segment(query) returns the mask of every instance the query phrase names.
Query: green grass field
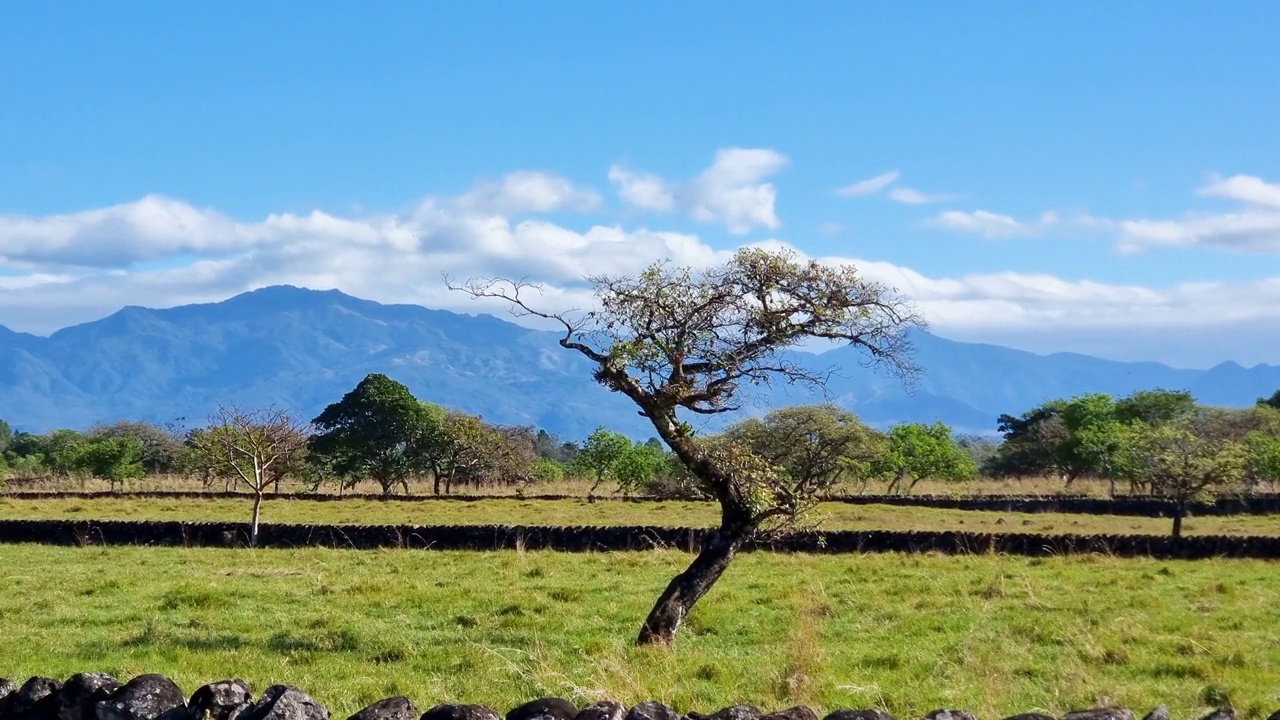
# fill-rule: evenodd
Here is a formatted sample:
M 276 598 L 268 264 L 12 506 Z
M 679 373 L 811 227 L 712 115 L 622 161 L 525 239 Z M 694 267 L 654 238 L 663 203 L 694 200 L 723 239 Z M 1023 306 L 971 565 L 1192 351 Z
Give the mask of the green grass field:
M 716 523 L 717 507 L 710 503 L 684 502 L 629 503 L 576 500 L 519 500 L 379 502 L 366 500 L 320 501 L 269 499 L 264 503 L 262 521 L 272 523 L 377 524 L 644 525 L 703 527 Z M 812 517 L 823 529 L 937 530 L 950 529 L 989 532 L 1168 534 L 1172 526 L 1169 519 L 1073 514 L 1005 513 L 824 502 Z M 0 518 L 57 519 L 122 519 L 247 521 L 250 513 L 250 499 L 148 499 L 127 497 L 116 498 L 35 500 L 0 498 Z M 1240 516 L 1189 518 L 1183 531 L 1189 534 L 1280 535 L 1280 516 L 1239 515 Z
M 802 702 L 819 708 L 881 706 L 906 719 L 940 706 L 970 709 L 989 719 L 1035 708 L 1055 715 L 1074 708 L 1116 703 L 1141 711 L 1166 701 L 1177 718 L 1193 717 L 1207 706 L 1231 702 L 1244 718 L 1257 719 L 1280 707 L 1280 566 L 1266 561 L 1158 561 L 1092 557 L 1036 559 L 989 556 L 796 556 L 759 553 L 742 556 L 692 614 L 674 649 L 634 648 L 630 642 L 655 596 L 690 557 L 678 552 L 591 554 L 388 551 L 83 548 L 0 545 L 0 675 L 20 678 L 100 669 L 125 678 L 144 671 L 170 674 L 187 690 L 225 676 L 244 676 L 258 691 L 278 681 L 309 689 L 340 718 L 381 697 L 403 693 L 423 707 L 443 701 L 484 702 L 503 710 L 536 696 L 557 695 L 573 699 L 664 700 L 687 712 L 748 701 L 771 709 Z

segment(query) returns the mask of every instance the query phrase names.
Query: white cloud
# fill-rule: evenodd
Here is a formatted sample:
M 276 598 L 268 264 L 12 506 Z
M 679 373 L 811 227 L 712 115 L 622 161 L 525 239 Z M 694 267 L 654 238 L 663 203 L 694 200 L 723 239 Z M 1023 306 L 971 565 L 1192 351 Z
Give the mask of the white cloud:
M 674 189 L 661 178 L 653 174 L 633 172 L 615 164 L 610 168 L 608 176 L 610 182 L 617 186 L 619 195 L 626 203 L 640 209 L 667 212 L 674 211 L 676 202 Z
M 968 211 L 947 211 L 928 221 L 929 225 L 936 227 L 977 235 L 988 238 L 999 238 L 1035 235 L 1056 224 L 1060 220 L 1055 212 L 1045 212 L 1037 219 L 1028 221 L 1018 220 L 1010 216 L 983 210 Z
M 715 248 L 695 235 L 601 224 L 575 230 L 541 218 L 517 220 L 456 198 L 431 198 L 405 214 L 346 218 L 325 213 L 271 215 L 258 222 L 244 222 L 176 200 L 148 197 L 136 203 L 60 216 L 6 218 L 0 225 L 0 246 L 6 256 L 21 254 L 25 265 L 42 267 L 31 274 L 0 274 L 0 322 L 16 330 L 47 332 L 74 323 L 99 318 L 126 304 L 159 307 L 223 299 L 238 292 L 280 283 L 343 291 L 383 302 L 408 302 L 469 312 L 505 313 L 503 305 L 476 303 L 443 287 L 442 273 L 457 277 L 504 275 L 544 283 L 549 307 L 589 307 L 592 300 L 582 279 L 587 274 L 633 272 L 659 257 L 699 267 L 723 261 L 732 250 Z M 1232 353 L 1240 360 L 1280 361 L 1265 328 L 1280 329 L 1280 277 L 1248 283 L 1200 282 L 1161 288 L 1066 279 L 1048 274 L 1002 272 L 931 276 L 892 262 L 830 257 L 823 262 L 854 262 L 865 276 L 898 288 L 917 304 L 939 334 L 967 339 L 997 341 L 1042 350 L 1070 350 L 1187 362 L 1212 361 L 1207 353 Z M 1007 234 L 1058 222 L 1052 213 L 1030 222 L 990 213 L 961 213 L 970 231 Z M 1202 350 L 1201 336 L 1225 337 L 1232 339 Z
M 1280 185 L 1268 183 L 1255 176 L 1238 175 L 1227 178 L 1215 177 L 1197 191 L 1198 195 L 1237 201 L 1244 206 L 1232 212 L 1218 213 L 1193 212 L 1175 220 L 1136 219 L 1104 222 L 1118 230 L 1118 247 L 1122 252 L 1135 253 L 1155 247 L 1179 247 L 1202 246 L 1249 252 L 1280 253 Z
M 499 181 L 482 182 L 470 192 L 458 198 L 457 203 L 465 209 L 502 214 L 543 213 L 565 210 L 577 212 L 587 212 L 597 209 L 601 203 L 601 197 L 593 191 L 578 188 L 565 178 L 541 172 L 522 171 L 508 174 Z
M 891 200 L 902 203 L 915 205 L 948 202 L 959 199 L 960 195 L 950 194 L 927 194 L 915 189 L 899 186 L 891 189 L 888 196 Z
M 1237 175 L 1227 178 L 1213 177 L 1209 184 L 1198 190 L 1199 195 L 1231 199 L 1250 204 L 1280 210 L 1280 185 L 1268 183 L 1257 177 L 1245 175 Z
M 780 171 L 789 161 L 785 156 L 773 150 L 760 148 L 728 148 L 718 151 L 711 166 L 690 182 L 682 184 L 671 183 L 653 174 L 636 172 L 617 165 L 610 168 L 609 179 L 618 188 L 619 196 L 628 204 L 638 209 L 664 212 L 679 211 L 687 214 L 698 222 L 722 224 L 733 234 L 745 234 L 758 227 L 776 229 L 781 225 L 775 211 L 776 188 L 763 179 Z
M 900 179 L 900 171 L 891 171 L 836 189 L 836 194 L 848 197 L 855 197 L 868 195 L 876 193 Z

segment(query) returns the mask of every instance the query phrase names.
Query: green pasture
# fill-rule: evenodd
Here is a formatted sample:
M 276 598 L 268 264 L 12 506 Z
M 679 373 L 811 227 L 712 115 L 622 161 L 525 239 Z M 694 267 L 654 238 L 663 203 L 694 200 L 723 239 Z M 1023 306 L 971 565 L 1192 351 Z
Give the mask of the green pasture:
M 644 502 L 494 499 L 469 501 L 449 500 L 393 501 L 355 500 L 325 501 L 266 499 L 262 510 L 263 523 L 366 524 L 432 524 L 593 525 L 597 526 L 640 525 L 702 527 L 716 524 L 718 509 L 713 503 L 687 502 Z M 925 530 L 964 530 L 982 532 L 1169 534 L 1172 525 L 1169 519 L 1075 514 L 985 512 L 882 505 L 854 505 L 834 502 L 821 504 L 809 520 L 824 529 Z M 0 518 L 35 519 L 164 520 L 248 522 L 251 509 L 251 499 L 157 499 L 125 496 L 116 498 L 31 500 L 0 497 Z M 1183 532 L 1193 535 L 1280 535 L 1280 516 L 1241 515 L 1188 518 Z
M 1280 706 L 1280 565 L 1263 561 L 1162 561 L 1094 556 L 1040 559 L 993 556 L 874 555 L 814 556 L 756 553 L 739 557 L 716 588 L 696 607 L 674 648 L 634 648 L 630 642 L 655 596 L 690 557 L 675 551 L 585 554 L 491 552 L 82 548 L 0 545 L 0 675 L 17 678 L 95 670 L 126 677 L 143 672 L 168 673 L 188 692 L 206 681 L 240 675 L 259 690 L 279 681 L 307 688 L 340 718 L 381 697 L 405 693 L 422 708 L 444 701 L 487 703 L 502 711 L 532 697 L 555 695 L 579 701 L 662 699 L 683 711 L 712 709 L 742 701 L 773 709 L 801 702 L 819 708 L 881 706 L 906 719 L 938 707 L 966 708 L 989 720 L 1032 709 L 1057 715 L 1074 708 L 1117 703 L 1142 712 L 1164 701 L 1177 719 L 1198 717 L 1208 706 L 1231 703 L 1245 719 L 1262 718 Z

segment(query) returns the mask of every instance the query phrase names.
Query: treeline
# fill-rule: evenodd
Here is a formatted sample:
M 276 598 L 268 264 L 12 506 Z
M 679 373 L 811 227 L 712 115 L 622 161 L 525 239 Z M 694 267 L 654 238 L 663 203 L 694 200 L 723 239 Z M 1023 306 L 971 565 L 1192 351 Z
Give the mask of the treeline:
M 404 385 L 375 373 L 306 423 L 282 410 L 221 408 L 205 426 L 193 429 L 131 421 L 39 434 L 14 432 L 0 419 L 0 477 L 95 477 L 116 486 L 147 475 L 181 475 L 200 478 L 206 488 L 279 490 L 283 479 L 300 480 L 315 491 L 326 485 L 346 489 L 368 479 L 386 494 L 409 491 L 409 482 L 425 477 L 436 494 L 503 484 L 536 485 L 578 476 L 590 482 L 590 496 L 607 484 L 627 493 L 696 498 L 702 492 L 681 461 L 655 438 L 640 443 L 602 427 L 581 440 L 568 440 L 534 427 L 493 425 L 476 416 L 416 399 Z M 887 482 L 889 492 L 908 492 L 922 479 L 962 481 L 976 477 L 1061 477 L 1067 487 L 1080 478 L 1104 479 L 1112 490 L 1189 501 L 1219 490 L 1248 490 L 1280 482 L 1280 391 L 1251 408 L 1235 410 L 1202 406 L 1186 391 L 1151 390 L 1118 399 L 1097 393 L 1050 401 L 1017 415 L 1001 415 L 997 424 L 1001 439 L 954 435 L 945 424 L 900 424 L 883 433 L 862 424 L 854 414 L 831 405 L 789 407 L 737 423 L 703 441 L 760 459 L 771 471 L 826 484 Z

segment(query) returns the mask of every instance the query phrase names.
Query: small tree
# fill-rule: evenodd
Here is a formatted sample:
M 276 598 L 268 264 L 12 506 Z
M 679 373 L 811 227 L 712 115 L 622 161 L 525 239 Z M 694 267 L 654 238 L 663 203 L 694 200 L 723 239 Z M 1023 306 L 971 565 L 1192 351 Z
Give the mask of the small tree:
M 1239 484 L 1245 477 L 1249 453 L 1243 444 L 1235 440 L 1215 437 L 1199 432 L 1195 421 L 1185 420 L 1153 426 L 1141 423 L 1134 426 L 1131 471 L 1146 478 L 1154 494 L 1170 499 L 1174 510 L 1172 537 L 1180 538 L 1187 504 L 1212 492 Z
M 978 470 L 971 457 L 955 441 L 948 426 L 938 421 L 931 425 L 917 424 L 903 424 L 892 427 L 888 435 L 888 450 L 874 463 L 878 474 L 890 477 L 889 492 L 900 491 L 908 495 L 920 480 L 926 478 L 948 481 L 971 480 Z
M 250 538 L 250 546 L 257 544 L 261 504 L 266 490 L 281 474 L 300 465 L 309 440 L 302 427 L 286 411 L 272 408 L 245 411 L 232 407 L 219 406 L 206 428 L 192 432 L 188 439 L 189 445 L 216 475 L 233 478 L 254 493 Z
M 383 495 L 390 495 L 399 484 L 408 495 L 408 479 L 426 470 L 429 444 L 439 442 L 445 412 L 439 406 L 422 403 L 411 394 L 407 387 L 381 374 L 369 374 L 339 401 L 328 406 L 311 422 L 318 432 L 311 437 L 310 448 L 317 462 L 352 485 L 367 476 L 378 483 Z
M 474 297 L 506 299 L 516 315 L 530 315 L 558 322 L 565 330 L 559 344 L 595 363 L 595 380 L 632 400 L 702 488 L 720 503 L 720 522 L 690 566 L 671 581 L 640 628 L 638 643 L 671 643 L 690 609 L 715 583 L 743 545 L 764 525 L 786 520 L 805 508 L 786 490 L 789 483 L 771 464 L 752 454 L 700 440 L 681 414 L 712 415 L 738 410 L 741 389 L 777 380 L 821 387 L 830 373 L 805 367 L 784 352 L 813 339 L 844 342 L 866 352 L 865 361 L 906 377 L 917 371 L 909 357 L 908 330 L 922 324 L 911 308 L 890 289 L 860 278 L 853 266 L 829 267 L 814 261 L 800 261 L 793 253 L 744 248 L 723 265 L 702 270 L 656 262 L 638 275 L 589 278 L 600 308 L 584 314 L 540 311 L 527 302 L 530 285 L 508 280 L 474 280 L 461 288 Z
M 100 436 L 86 440 L 81 447 L 78 460 L 79 467 L 91 475 L 108 481 L 114 489 L 117 484 L 122 486 L 129 480 L 145 476 L 143 444 L 135 437 L 127 436 Z
M 795 503 L 811 503 L 826 495 L 840 481 L 870 478 L 873 464 L 884 460 L 888 447 L 883 436 L 862 424 L 855 414 L 831 404 L 788 407 L 772 411 L 760 419 L 752 418 L 734 424 L 724 432 L 725 440 L 743 445 L 781 470 L 789 481 L 789 486 L 782 489 L 794 498 Z
M 595 492 L 605 479 L 611 476 L 614 466 L 632 447 L 632 441 L 625 436 L 608 430 L 601 426 L 590 434 L 574 458 L 574 468 L 593 478 L 593 483 L 588 493 L 588 500 L 593 502 Z
M 120 421 L 109 424 L 97 426 L 88 431 L 87 436 L 91 441 L 101 438 L 110 438 L 131 439 L 137 443 L 141 450 L 140 462 L 145 473 L 157 474 L 174 472 L 178 470 L 183 449 L 180 431 L 141 421 Z
M 426 462 L 433 472 L 434 482 L 433 490 L 436 495 L 441 494 L 441 480 L 445 494 L 451 493 L 456 484 L 469 483 L 479 485 L 495 467 L 500 466 L 509 450 L 501 433 L 484 423 L 479 417 L 451 410 L 445 413 L 439 440 L 429 447 Z

